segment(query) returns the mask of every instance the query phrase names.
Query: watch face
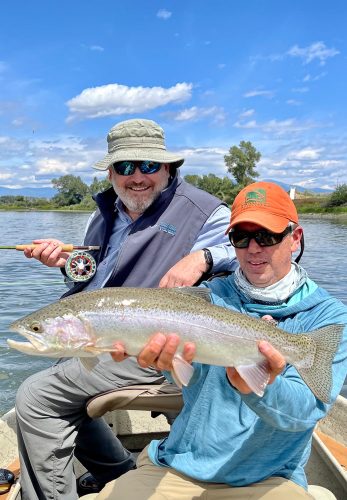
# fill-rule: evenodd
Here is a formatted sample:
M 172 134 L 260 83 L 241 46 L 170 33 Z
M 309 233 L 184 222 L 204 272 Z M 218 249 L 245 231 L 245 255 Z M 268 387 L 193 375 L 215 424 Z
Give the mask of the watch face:
M 204 254 L 205 260 L 209 268 L 208 270 L 212 267 L 213 263 L 213 259 L 211 253 L 208 249 L 204 249 Z

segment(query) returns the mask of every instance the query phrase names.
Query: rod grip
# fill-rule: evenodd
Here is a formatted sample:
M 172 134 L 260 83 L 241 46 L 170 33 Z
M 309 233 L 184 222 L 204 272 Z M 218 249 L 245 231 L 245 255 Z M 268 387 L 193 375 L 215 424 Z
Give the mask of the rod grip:
M 22 244 L 20 245 L 16 245 L 16 250 L 22 251 L 26 248 L 34 249 L 35 248 L 39 246 L 41 244 Z M 73 244 L 65 244 L 63 245 L 62 246 L 62 251 L 69 252 L 73 251 L 74 247 Z

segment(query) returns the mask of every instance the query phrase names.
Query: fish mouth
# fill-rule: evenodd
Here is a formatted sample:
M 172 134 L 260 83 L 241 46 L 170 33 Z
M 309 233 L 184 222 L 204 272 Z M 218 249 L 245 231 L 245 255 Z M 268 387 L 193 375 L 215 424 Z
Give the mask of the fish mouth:
M 18 333 L 27 339 L 30 342 L 21 342 L 10 339 L 8 339 L 8 343 L 11 343 L 13 347 L 15 344 L 19 346 L 27 347 L 31 346 L 35 351 L 44 352 L 48 350 L 47 346 L 41 339 L 41 338 L 31 332 L 20 326 L 15 322 L 9 326 L 9 330 Z
M 31 342 L 22 342 L 11 339 L 7 339 L 7 343 L 9 347 L 26 354 L 35 355 L 40 355 L 45 356 L 49 350 L 45 347 L 44 347 L 38 350 Z M 52 356 L 61 357 L 61 353 L 50 351 L 49 352 L 50 356 Z

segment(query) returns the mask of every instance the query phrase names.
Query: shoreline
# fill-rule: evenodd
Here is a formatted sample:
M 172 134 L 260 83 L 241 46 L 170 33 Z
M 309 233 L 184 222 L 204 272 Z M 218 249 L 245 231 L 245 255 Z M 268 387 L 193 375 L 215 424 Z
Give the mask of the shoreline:
M 94 209 L 82 209 L 78 210 L 60 209 L 39 209 L 17 208 L 6 209 L 0 207 L 0 212 L 48 212 L 79 213 L 90 213 L 94 212 Z M 298 211 L 299 217 L 318 218 L 340 218 L 347 219 L 347 211 L 338 213 L 334 212 L 317 212 L 305 213 Z
M 0 212 L 47 212 L 76 213 L 90 213 L 94 212 L 94 209 L 75 210 L 63 209 L 36 209 L 16 208 L 8 209 L 0 208 Z
M 328 218 L 335 219 L 343 219 L 347 221 L 347 212 L 343 213 L 333 213 L 335 212 L 329 213 L 325 213 L 327 212 L 321 213 L 302 213 L 298 212 L 300 218 L 305 218 L 305 217 L 313 219 L 323 218 L 324 219 L 330 219 Z

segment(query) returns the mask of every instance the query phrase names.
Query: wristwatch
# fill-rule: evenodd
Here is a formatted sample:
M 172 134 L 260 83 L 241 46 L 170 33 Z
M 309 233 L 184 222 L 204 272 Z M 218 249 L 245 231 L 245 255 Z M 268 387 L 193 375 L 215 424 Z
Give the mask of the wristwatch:
M 204 256 L 206 263 L 208 266 L 206 272 L 210 272 L 213 266 L 213 258 L 211 253 L 209 249 L 207 248 L 203 248 Z

